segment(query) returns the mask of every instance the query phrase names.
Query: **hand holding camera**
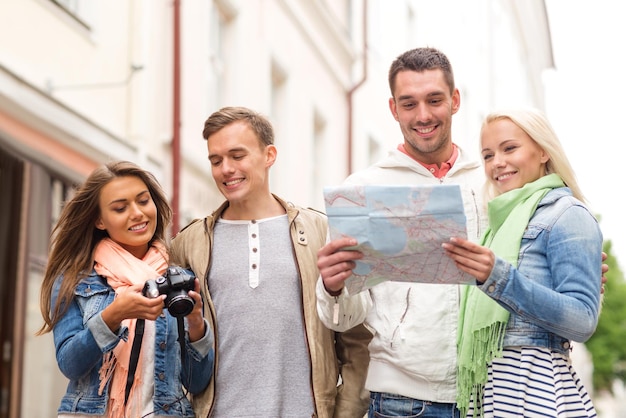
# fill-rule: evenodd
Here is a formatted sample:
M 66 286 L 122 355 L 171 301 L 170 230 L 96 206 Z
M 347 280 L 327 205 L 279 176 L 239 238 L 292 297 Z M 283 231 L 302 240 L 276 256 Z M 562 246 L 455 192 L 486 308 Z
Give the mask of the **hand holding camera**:
M 144 296 L 151 298 L 156 298 L 161 295 L 166 295 L 165 301 L 165 306 L 173 317 L 183 317 L 192 312 L 195 302 L 187 293 L 195 289 L 195 276 L 179 266 L 169 266 L 164 275 L 152 280 L 146 281 L 142 292 Z

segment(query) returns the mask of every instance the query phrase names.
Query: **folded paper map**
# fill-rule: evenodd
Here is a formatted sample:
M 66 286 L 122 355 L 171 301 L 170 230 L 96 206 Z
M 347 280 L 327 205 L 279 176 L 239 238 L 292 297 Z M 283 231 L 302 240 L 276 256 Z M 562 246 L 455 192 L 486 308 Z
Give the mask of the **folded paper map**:
M 409 186 L 382 186 L 378 185 L 358 186 L 342 185 L 323 189 L 330 230 L 331 239 L 347 236 L 355 238 L 359 245 L 347 249 L 362 251 L 364 257 L 357 261 L 353 274 L 345 284 L 350 294 L 355 294 L 385 281 L 393 281 L 448 284 L 458 284 L 475 283 L 474 278 L 458 270 L 453 261 L 444 254 L 441 244 L 453 236 L 467 238 L 466 223 L 460 187 L 455 185 Z

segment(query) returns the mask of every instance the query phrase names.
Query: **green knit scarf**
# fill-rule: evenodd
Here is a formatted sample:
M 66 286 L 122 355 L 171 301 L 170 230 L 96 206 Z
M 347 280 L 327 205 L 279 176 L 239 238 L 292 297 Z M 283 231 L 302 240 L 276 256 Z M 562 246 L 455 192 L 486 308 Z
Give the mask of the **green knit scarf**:
M 457 407 L 461 412 L 461 416 L 465 417 L 471 398 L 481 403 L 484 386 L 487 380 L 487 367 L 493 358 L 501 356 L 504 333 L 509 316 L 509 312 L 503 308 L 476 286 L 463 286 L 460 307 L 457 360 Z M 481 245 L 487 246 L 499 257 L 516 266 L 522 237 L 528 223 L 541 199 L 552 189 L 565 186 L 562 180 L 557 174 L 549 174 L 523 186 L 505 193 L 491 200 L 488 205 L 488 213 L 489 225 L 482 238 Z M 475 402 L 474 417 L 483 416 L 482 409 Z

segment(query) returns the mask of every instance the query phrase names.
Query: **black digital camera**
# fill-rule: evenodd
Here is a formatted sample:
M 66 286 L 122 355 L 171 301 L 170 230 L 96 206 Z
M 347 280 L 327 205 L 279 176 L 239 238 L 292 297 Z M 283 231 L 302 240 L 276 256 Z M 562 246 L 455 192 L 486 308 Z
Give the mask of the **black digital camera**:
M 179 266 L 169 266 L 164 275 L 152 280 L 146 281 L 142 292 L 144 296 L 151 298 L 155 298 L 161 295 L 166 295 L 165 306 L 173 317 L 183 317 L 187 315 L 192 311 L 195 304 L 194 300 L 188 295 L 188 292 L 195 289 L 195 276 Z

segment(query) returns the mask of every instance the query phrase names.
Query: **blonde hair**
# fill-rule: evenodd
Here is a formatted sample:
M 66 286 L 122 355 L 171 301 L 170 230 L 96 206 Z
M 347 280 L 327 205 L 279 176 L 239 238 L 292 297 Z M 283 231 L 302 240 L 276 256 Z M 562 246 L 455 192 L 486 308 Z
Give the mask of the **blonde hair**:
M 549 159 L 546 164 L 546 174 L 554 173 L 558 174 L 566 185 L 571 189 L 573 196 L 585 203 L 587 203 L 585 198 L 579 186 L 573 169 L 565 154 L 563 147 L 551 125 L 543 113 L 535 109 L 513 109 L 511 110 L 501 110 L 493 112 L 486 116 L 481 127 L 481 134 L 488 125 L 496 121 L 506 119 L 511 121 L 521 129 L 540 147 L 549 155 Z M 491 183 L 487 182 L 485 189 L 487 201 L 499 194 Z

